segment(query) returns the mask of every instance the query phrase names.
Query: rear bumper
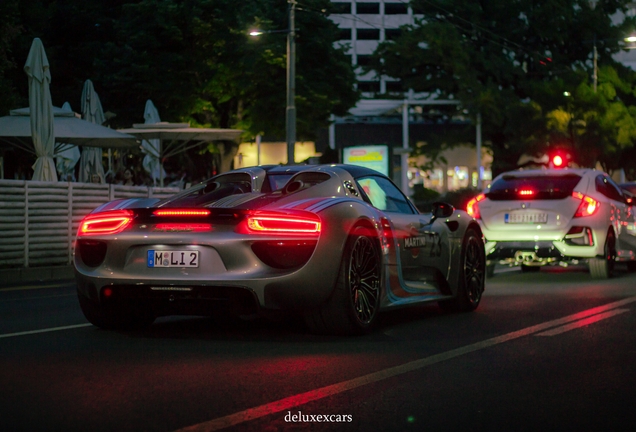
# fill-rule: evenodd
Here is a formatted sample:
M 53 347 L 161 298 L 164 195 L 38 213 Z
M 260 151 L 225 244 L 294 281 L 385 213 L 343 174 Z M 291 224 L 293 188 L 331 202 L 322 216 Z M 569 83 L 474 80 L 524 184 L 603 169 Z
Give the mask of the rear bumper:
M 604 238 L 602 243 L 596 241 L 594 246 L 575 246 L 567 244 L 563 241 L 499 241 L 501 242 L 488 241 L 485 246 L 487 259 L 492 262 L 499 262 L 511 264 L 542 265 L 546 265 L 559 262 L 593 258 L 603 254 L 603 250 Z

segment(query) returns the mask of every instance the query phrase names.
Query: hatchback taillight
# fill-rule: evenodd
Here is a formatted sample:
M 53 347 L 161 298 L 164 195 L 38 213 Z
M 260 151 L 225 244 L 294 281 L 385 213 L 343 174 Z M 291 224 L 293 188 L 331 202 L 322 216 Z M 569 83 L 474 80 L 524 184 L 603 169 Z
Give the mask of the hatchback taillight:
M 600 203 L 596 200 L 579 192 L 573 192 L 572 197 L 582 200 L 574 215 L 574 218 L 579 217 L 583 217 L 590 216 L 596 213 L 600 207 Z
M 484 193 L 482 193 L 473 198 L 467 203 L 466 210 L 468 214 L 472 217 L 476 219 L 480 219 L 481 217 L 478 205 L 478 203 L 486 198 Z

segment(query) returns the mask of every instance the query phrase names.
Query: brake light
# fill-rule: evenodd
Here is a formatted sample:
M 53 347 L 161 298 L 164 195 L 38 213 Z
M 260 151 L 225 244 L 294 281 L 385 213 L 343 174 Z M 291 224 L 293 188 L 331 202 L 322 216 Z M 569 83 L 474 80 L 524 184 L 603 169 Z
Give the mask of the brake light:
M 518 192 L 518 194 L 521 196 L 531 196 L 535 194 L 535 191 L 533 190 L 527 189 L 523 189 Z
M 473 198 L 467 203 L 466 210 L 468 214 L 472 217 L 476 219 L 480 219 L 481 217 L 478 205 L 478 201 L 479 202 L 485 199 L 485 194 L 482 193 Z
M 209 216 L 212 212 L 208 209 L 161 209 L 153 211 L 153 215 L 158 216 L 189 216 L 196 217 L 205 216 Z
M 572 196 L 582 201 L 576 211 L 573 217 L 581 217 L 590 216 L 596 213 L 601 204 L 596 200 L 583 194 L 579 192 L 573 192 Z
M 319 235 L 321 231 L 321 221 L 317 216 L 308 214 L 299 215 L 293 214 L 265 213 L 255 213 L 247 215 L 245 222 L 239 230 L 241 233 L 274 234 L 300 234 Z
M 133 212 L 129 210 L 115 210 L 89 215 L 82 220 L 78 232 L 78 236 L 112 234 L 116 234 L 121 232 L 131 223 L 134 216 Z

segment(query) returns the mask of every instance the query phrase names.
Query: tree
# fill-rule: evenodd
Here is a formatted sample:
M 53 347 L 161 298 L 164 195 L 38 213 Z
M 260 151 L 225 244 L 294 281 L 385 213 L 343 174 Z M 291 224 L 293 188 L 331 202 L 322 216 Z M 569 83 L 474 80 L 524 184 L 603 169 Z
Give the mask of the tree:
M 614 68 L 607 66 L 599 70 L 600 82 L 596 93 L 585 80 L 570 94 L 565 108 L 561 107 L 548 113 L 548 129 L 552 134 L 552 142 L 569 141 L 579 165 L 595 168 L 597 161 L 608 174 L 625 166 L 624 153 L 633 147 L 636 140 L 636 105 L 627 106 L 624 101 L 632 98 L 635 79 L 631 73 L 631 83 L 622 79 Z
M 18 68 L 12 48 L 22 29 L 19 23 L 19 9 L 17 0 L 5 0 L 0 5 L 0 17 L 4 17 L 0 22 L 0 116 L 8 115 L 9 110 L 15 108 L 20 99 L 16 84 L 10 79 L 10 74 Z
M 620 25 L 612 24 L 611 15 L 627 11 L 628 2 L 618 0 L 599 2 L 594 10 L 586 0 L 518 0 L 503 2 L 477 2 L 465 0 L 412 0 L 414 11 L 422 16 L 414 25 L 402 27 L 402 34 L 398 39 L 380 44 L 372 59 L 371 68 L 382 74 L 401 79 L 404 87 L 462 101 L 460 109 L 468 109 L 472 116 L 481 111 L 484 124 L 483 131 L 487 145 L 491 146 L 494 158 L 493 167 L 494 174 L 516 167 L 520 154 L 544 150 L 550 136 L 546 115 L 563 105 L 563 92 L 577 87 L 583 76 L 589 79 L 591 66 L 592 41 L 596 40 L 600 64 L 618 67 L 611 56 L 620 49 L 619 42 L 635 22 L 629 17 Z
M 16 26 L 23 26 L 14 43 L 15 68 L 4 75 L 16 87 L 20 99 L 26 101 L 26 77 L 21 69 L 34 36 L 43 40 L 51 66 L 52 78 L 51 91 L 54 104 L 60 106 L 65 100 L 78 107 L 83 82 L 89 78 L 94 82 L 104 108 L 118 115 L 110 122 L 113 127 L 126 127 L 142 121 L 145 102 L 151 98 L 166 121 L 187 121 L 196 126 L 241 128 L 246 131 L 246 138 L 260 133 L 274 138 L 283 137 L 285 128 L 286 46 L 284 33 L 266 34 L 255 40 L 248 36 L 248 29 L 256 25 L 266 30 L 287 30 L 287 0 L 115 0 L 107 2 L 97 0 L 5 0 L 0 8 L 18 4 L 19 10 Z M 337 26 L 327 18 L 332 3 L 328 0 L 304 0 L 296 15 L 297 29 L 297 76 L 296 102 L 298 115 L 297 135 L 300 140 L 312 139 L 319 128 L 327 125 L 330 114 L 343 115 L 357 101 L 358 95 L 354 89 L 355 75 L 343 49 L 334 46 L 338 32 Z M 227 142 L 210 148 L 231 162 L 237 144 Z M 0 36 L 0 81 L 3 78 L 3 40 L 11 41 L 11 34 Z
M 151 98 L 162 111 L 162 117 L 204 126 L 240 128 L 247 131 L 247 135 L 266 134 L 270 136 L 284 136 L 285 103 L 285 34 L 265 34 L 258 40 L 249 39 L 248 30 L 253 25 L 279 30 L 287 28 L 287 3 L 282 0 L 248 0 L 240 2 L 229 0 L 203 0 L 182 2 L 171 0 L 143 0 L 122 5 L 122 19 L 115 27 L 115 41 L 105 45 L 98 68 L 101 81 L 108 86 L 104 100 L 121 112 L 120 120 L 129 123 L 135 108 L 139 117 L 144 100 Z M 310 0 L 297 15 L 299 34 L 297 42 L 297 81 L 298 139 L 312 139 L 319 127 L 325 126 L 331 113 L 343 113 L 355 103 L 357 95 L 353 89 L 354 75 L 342 49 L 334 48 L 337 28 L 321 10 L 329 6 L 328 0 Z M 236 149 L 228 151 L 226 142 L 222 157 L 232 159 Z

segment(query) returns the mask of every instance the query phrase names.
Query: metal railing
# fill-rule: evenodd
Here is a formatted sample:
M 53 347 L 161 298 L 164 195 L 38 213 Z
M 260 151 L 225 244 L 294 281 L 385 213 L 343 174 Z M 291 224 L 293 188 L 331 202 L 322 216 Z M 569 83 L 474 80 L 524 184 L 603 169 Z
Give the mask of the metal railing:
M 164 198 L 176 193 L 180 189 L 172 187 L 158 188 L 154 187 L 65 182 L 45 182 L 18 180 L 0 180 L 0 268 L 19 267 L 30 267 L 71 264 L 75 237 L 80 222 L 84 216 L 103 203 L 120 198 Z

